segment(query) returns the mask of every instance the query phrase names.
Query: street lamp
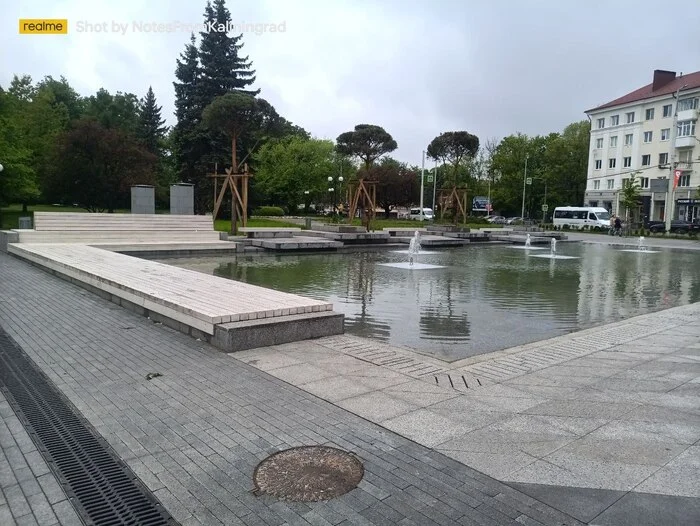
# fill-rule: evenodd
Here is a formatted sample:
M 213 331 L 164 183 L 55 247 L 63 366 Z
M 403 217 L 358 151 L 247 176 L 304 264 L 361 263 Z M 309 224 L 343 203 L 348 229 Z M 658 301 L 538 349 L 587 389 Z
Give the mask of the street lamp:
M 526 154 L 524 173 L 523 182 L 522 206 L 521 211 L 521 217 L 524 222 L 525 219 L 525 195 L 526 191 L 527 171 L 527 166 L 529 155 L 530 154 Z
M 336 184 L 328 189 L 330 195 L 331 193 L 333 201 L 332 204 L 333 214 L 336 215 L 338 211 L 337 210 L 337 202 L 338 188 L 341 186 L 344 179 L 341 175 L 336 179 L 330 176 L 327 178 L 329 185 L 336 183 Z
M 542 209 L 543 216 L 542 221 L 544 224 L 546 220 L 547 204 L 547 181 L 545 178 L 541 177 L 535 177 L 529 179 L 528 184 L 529 184 L 534 180 L 540 180 L 544 181 L 545 188 L 544 195 L 544 199 Z
M 305 190 L 304 192 L 305 210 L 305 214 L 308 214 L 309 210 L 309 198 L 310 192 L 309 190 Z

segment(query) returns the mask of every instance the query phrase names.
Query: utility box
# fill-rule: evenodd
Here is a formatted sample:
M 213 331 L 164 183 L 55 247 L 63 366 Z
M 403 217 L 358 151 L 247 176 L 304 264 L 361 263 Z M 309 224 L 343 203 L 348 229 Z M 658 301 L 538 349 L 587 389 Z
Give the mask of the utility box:
M 18 228 L 21 229 L 32 229 L 32 218 L 30 217 L 19 217 L 18 220 Z
M 194 185 L 189 183 L 177 183 L 170 186 L 170 215 L 194 215 Z
M 131 214 L 155 214 L 155 187 L 148 185 L 136 185 L 131 187 Z

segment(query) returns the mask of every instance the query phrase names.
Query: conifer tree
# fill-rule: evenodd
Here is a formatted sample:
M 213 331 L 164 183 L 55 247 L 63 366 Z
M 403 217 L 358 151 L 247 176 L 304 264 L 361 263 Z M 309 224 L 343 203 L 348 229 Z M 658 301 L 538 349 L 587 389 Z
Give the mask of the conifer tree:
M 226 30 L 231 26 L 231 15 L 225 4 L 225 0 L 214 0 L 213 5 L 208 2 L 205 11 L 205 23 L 208 30 L 200 33 L 201 37 L 199 52 L 199 57 L 201 68 L 201 81 L 199 85 L 199 92 L 203 102 L 203 106 L 210 104 L 214 98 L 234 91 L 246 93 L 254 96 L 259 94 L 260 90 L 246 90 L 246 88 L 255 82 L 255 70 L 251 70 L 252 64 L 248 56 L 242 57 L 238 54 L 243 46 L 242 35 L 230 36 Z
M 167 129 L 164 125 L 165 121 L 161 116 L 161 107 L 157 105 L 155 95 L 150 85 L 145 98 L 141 100 L 139 110 L 140 138 L 148 151 L 156 155 L 160 155 L 163 140 Z

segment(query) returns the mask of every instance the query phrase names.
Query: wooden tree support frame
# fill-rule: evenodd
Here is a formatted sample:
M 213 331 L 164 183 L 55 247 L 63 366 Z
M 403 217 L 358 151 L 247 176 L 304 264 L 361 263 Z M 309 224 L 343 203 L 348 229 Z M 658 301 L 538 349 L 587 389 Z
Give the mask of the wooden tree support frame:
M 232 223 L 231 233 L 237 234 L 237 223 L 238 217 L 241 217 L 242 226 L 246 228 L 247 224 L 248 194 L 249 178 L 253 175 L 249 173 L 247 164 L 245 162 L 242 173 L 233 173 L 233 167 L 225 169 L 225 174 L 218 174 L 218 165 L 215 165 L 215 173 L 206 176 L 214 179 L 214 197 L 215 201 L 213 213 L 213 220 L 216 220 L 225 196 L 227 189 L 231 189 L 231 207 Z M 223 179 L 222 187 L 218 189 L 218 179 Z
M 467 201 L 468 187 L 463 187 L 454 186 L 451 188 L 444 188 L 440 190 L 439 201 L 441 210 L 440 214 L 440 218 L 442 221 L 446 208 L 452 208 L 455 212 L 454 219 L 456 224 L 458 216 L 463 219 L 463 224 L 467 224 Z
M 361 206 L 364 211 L 363 218 L 366 222 L 367 231 L 369 232 L 370 224 L 374 217 L 376 212 L 376 189 L 377 181 L 361 179 L 356 183 L 351 183 L 348 185 L 349 207 L 348 223 L 351 223 L 361 201 Z

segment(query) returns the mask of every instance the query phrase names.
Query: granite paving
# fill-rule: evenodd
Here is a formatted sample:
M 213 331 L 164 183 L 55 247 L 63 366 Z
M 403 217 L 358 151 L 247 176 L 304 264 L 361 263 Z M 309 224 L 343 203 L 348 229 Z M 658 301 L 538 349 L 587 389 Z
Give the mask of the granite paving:
M 354 413 L 374 411 L 378 420 L 396 419 L 421 409 L 427 401 L 446 404 L 460 393 L 428 390 L 429 400 L 423 398 L 419 379 L 364 362 L 353 365 L 343 356 L 328 353 L 311 341 L 295 347 L 308 351 L 296 362 L 284 357 L 280 379 L 217 350 L 208 345 L 135 314 L 12 257 L 0 253 L 0 324 L 38 365 L 182 525 L 382 524 L 421 525 L 583 524 L 578 519 L 437 451 Z M 6 401 L 1 399 L 0 524 L 80 524 L 73 508 Z M 258 463 L 272 453 L 299 445 L 328 444 L 354 452 L 364 463 L 365 477 L 356 489 L 334 500 L 316 503 L 287 502 L 253 494 L 252 473 Z M 487 399 L 483 415 L 465 420 L 465 426 L 505 425 L 500 416 L 504 407 Z M 322 382 L 348 367 L 353 370 L 332 403 L 317 396 L 334 387 Z M 459 434 L 452 429 L 448 409 L 435 408 L 445 423 L 432 441 L 455 440 Z M 589 428 L 591 423 L 561 425 L 565 437 Z M 372 396 L 379 389 L 393 389 L 392 404 Z M 314 385 L 308 392 L 293 385 L 296 381 Z M 413 423 L 428 425 L 422 414 L 415 415 Z M 163 375 L 147 381 L 146 375 L 155 371 Z M 668 433 L 687 440 L 687 433 Z

